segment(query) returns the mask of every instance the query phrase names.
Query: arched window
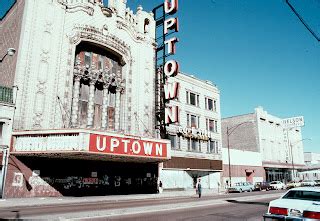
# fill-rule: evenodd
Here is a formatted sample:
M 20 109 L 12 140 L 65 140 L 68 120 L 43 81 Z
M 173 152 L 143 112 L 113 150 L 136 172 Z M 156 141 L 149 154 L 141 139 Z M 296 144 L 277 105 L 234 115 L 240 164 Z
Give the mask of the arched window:
M 77 124 L 80 128 L 91 127 L 99 129 L 102 128 L 111 130 L 115 130 L 115 124 L 117 120 L 115 119 L 116 95 L 117 89 L 122 81 L 122 68 L 119 62 L 119 58 L 109 52 L 89 43 L 81 43 L 77 46 L 76 53 L 76 57 L 75 62 L 79 67 L 80 87 L 78 103 Z

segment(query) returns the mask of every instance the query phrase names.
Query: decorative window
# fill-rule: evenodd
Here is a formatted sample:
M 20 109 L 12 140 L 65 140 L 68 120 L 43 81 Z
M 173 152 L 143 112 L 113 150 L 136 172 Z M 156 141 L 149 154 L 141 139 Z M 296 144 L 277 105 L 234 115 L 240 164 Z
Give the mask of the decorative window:
M 91 67 L 91 53 L 89 52 L 85 52 L 84 55 L 85 55 L 84 58 L 84 62 L 85 66 L 90 67 Z
M 100 128 L 101 124 L 102 114 L 103 95 L 103 91 L 101 90 L 97 90 L 96 88 L 95 92 L 95 96 L 94 113 L 94 128 Z
M 80 88 L 78 110 L 78 125 L 80 128 L 84 128 L 88 126 L 88 114 L 89 106 L 92 105 L 93 111 L 93 127 L 100 129 L 102 124 L 106 125 L 107 129 L 111 130 L 115 130 L 115 97 L 116 97 L 115 93 L 117 88 L 120 84 L 122 79 L 122 68 L 119 62 L 119 58 L 105 51 L 104 52 L 99 48 L 92 45 L 84 44 L 77 45 L 76 54 L 76 65 L 80 65 L 83 71 L 80 81 Z M 107 101 L 106 113 L 107 117 L 106 122 L 102 122 L 103 99 Z M 91 70 L 100 70 L 104 74 L 102 74 L 96 78 L 92 76 Z M 93 99 L 93 103 L 89 104 L 89 93 Z M 106 93 L 104 98 L 104 92 L 105 86 L 107 86 L 108 93 Z M 94 84 L 94 90 L 90 91 L 90 85 Z
M 205 109 L 207 110 L 214 111 L 216 112 L 217 110 L 217 106 L 216 108 L 217 103 L 216 100 L 209 98 L 205 98 Z
M 87 125 L 88 106 L 89 92 L 89 86 L 86 84 L 82 83 L 81 86 L 80 90 L 79 105 L 79 119 L 80 127 L 86 127 Z
M 207 119 L 206 120 L 206 127 L 208 131 L 217 133 L 218 131 L 218 122 L 217 120 Z
M 186 98 L 187 104 L 193 105 L 199 107 L 199 95 L 188 91 L 186 93 Z

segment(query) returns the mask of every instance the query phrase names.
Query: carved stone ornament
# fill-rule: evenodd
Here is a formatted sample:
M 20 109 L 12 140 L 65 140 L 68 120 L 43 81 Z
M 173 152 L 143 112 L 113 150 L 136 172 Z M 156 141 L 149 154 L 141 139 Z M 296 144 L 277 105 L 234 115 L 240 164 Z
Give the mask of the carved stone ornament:
M 105 88 L 108 88 L 109 92 L 112 93 L 120 92 L 121 94 L 124 93 L 125 85 L 125 81 L 122 77 L 121 73 L 119 70 L 116 74 L 114 73 L 110 73 L 109 71 L 101 70 L 96 69 L 95 65 L 94 64 L 90 67 L 81 65 L 80 59 L 78 58 L 77 58 L 75 67 L 74 68 L 74 77 L 76 80 L 85 79 L 83 80 L 88 80 L 91 82 L 97 82 L 97 81 L 103 84 Z
M 83 11 L 89 15 L 91 15 L 92 16 L 94 12 L 94 8 L 93 7 L 95 3 L 93 2 L 95 1 L 84 1 L 84 2 L 80 0 L 76 0 L 69 2 L 71 1 L 63 0 L 57 0 L 59 4 L 65 6 L 65 10 L 70 13 L 73 13 L 79 11 Z
M 103 14 L 107 17 L 112 17 L 112 15 L 113 11 L 109 8 L 105 7 L 101 7 L 101 10 Z
M 130 46 L 125 43 L 124 41 L 113 35 L 105 31 L 103 31 L 105 27 L 104 25 L 104 27 L 100 29 L 92 26 L 84 25 L 76 25 L 73 30 L 75 32 L 70 35 L 69 36 L 70 42 L 73 44 L 78 44 L 81 40 L 85 40 L 99 44 L 104 46 L 112 50 L 120 55 L 121 55 L 121 59 L 120 64 L 124 66 L 126 62 L 130 60 Z

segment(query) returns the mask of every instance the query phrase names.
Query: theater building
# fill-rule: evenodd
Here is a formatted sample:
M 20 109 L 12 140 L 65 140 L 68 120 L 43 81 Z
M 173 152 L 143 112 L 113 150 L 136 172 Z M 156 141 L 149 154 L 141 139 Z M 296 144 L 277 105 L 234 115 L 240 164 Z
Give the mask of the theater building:
M 187 189 L 194 188 L 198 178 L 201 178 L 202 187 L 217 190 L 220 184 L 220 177 L 222 169 L 221 143 L 221 125 L 220 102 L 220 92 L 216 86 L 209 81 L 204 81 L 196 78 L 192 75 L 188 75 L 180 72 L 173 81 L 179 82 L 179 94 L 175 100 L 171 100 L 169 104 L 179 106 L 179 123 L 171 124 L 167 129 L 172 148 L 171 155 L 171 160 L 164 162 L 163 167 L 160 173 L 160 178 L 163 184 L 163 189 Z
M 143 11 L 142 7 L 138 7 L 136 13 L 126 7 L 126 0 L 111 0 L 104 4 L 97 0 L 55 0 L 29 1 L 17 0 L 5 16 L 0 22 L 4 39 L 8 39 L 3 46 L 17 48 L 17 54 L 13 63 L 6 72 L 7 76 L 0 81 L 10 80 L 8 87 L 18 86 L 16 108 L 13 125 L 14 129 L 10 152 L 9 163 L 5 188 L 5 197 L 25 197 L 70 195 L 74 196 L 131 193 L 156 193 L 159 173 L 159 163 L 170 159 L 170 141 L 155 139 L 155 98 L 154 94 L 155 70 L 154 60 L 155 42 L 155 24 L 152 13 Z

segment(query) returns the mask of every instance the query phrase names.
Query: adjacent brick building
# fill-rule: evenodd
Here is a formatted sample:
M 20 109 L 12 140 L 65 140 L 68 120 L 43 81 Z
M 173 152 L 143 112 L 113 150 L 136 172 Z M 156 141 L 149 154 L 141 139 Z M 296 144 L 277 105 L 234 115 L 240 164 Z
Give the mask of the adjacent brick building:
M 225 183 L 230 181 L 230 176 L 232 183 L 239 181 L 249 181 L 253 182 L 265 180 L 268 181 L 278 180 L 286 182 L 292 179 L 297 175 L 292 175 L 292 171 L 304 167 L 303 152 L 303 147 L 301 131 L 300 127 L 285 130 L 282 126 L 282 119 L 266 112 L 262 107 L 257 107 L 253 113 L 226 118 L 222 119 L 223 156 L 224 171 L 223 178 Z M 229 168 L 229 156 L 230 158 L 230 171 Z

